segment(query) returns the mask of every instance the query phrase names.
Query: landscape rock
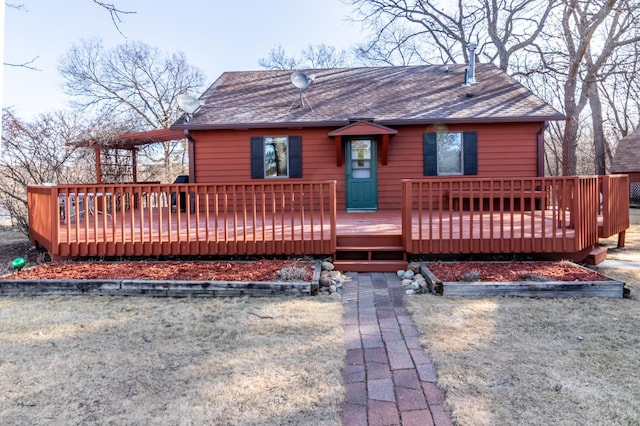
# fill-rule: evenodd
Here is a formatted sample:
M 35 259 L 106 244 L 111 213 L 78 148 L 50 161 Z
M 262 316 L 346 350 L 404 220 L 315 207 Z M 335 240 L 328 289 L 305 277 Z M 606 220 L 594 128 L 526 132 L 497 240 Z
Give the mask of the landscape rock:
M 396 272 L 398 277 L 402 279 L 406 271 L 404 270 L 399 270 Z
M 403 279 L 401 282 L 401 283 L 403 286 L 407 286 L 411 285 L 413 281 L 410 279 Z
M 403 277 L 404 279 L 408 279 L 412 280 L 415 274 L 413 271 L 409 270 L 408 270 L 404 273 Z
M 321 263 L 321 269 L 324 271 L 333 271 L 335 267 L 334 267 L 333 263 L 326 261 L 325 261 Z
M 407 269 L 412 271 L 415 274 L 419 273 L 420 269 L 420 267 L 419 263 L 415 262 L 410 262 Z
M 319 281 L 319 285 L 322 287 L 328 287 L 332 284 L 332 280 L 329 272 L 327 271 L 322 271 L 320 277 Z

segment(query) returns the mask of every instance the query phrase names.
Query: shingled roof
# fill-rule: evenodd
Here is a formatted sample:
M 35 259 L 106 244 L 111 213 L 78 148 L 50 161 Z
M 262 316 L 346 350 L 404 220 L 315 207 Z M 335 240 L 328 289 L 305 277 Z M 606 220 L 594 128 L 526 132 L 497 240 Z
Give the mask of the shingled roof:
M 640 172 L 640 127 L 635 131 L 619 140 L 619 141 L 611 166 L 611 173 L 625 173 Z
M 385 126 L 411 124 L 500 122 L 562 120 L 564 116 L 498 68 L 492 64 L 476 64 L 476 84 L 463 86 L 466 65 L 437 65 L 304 70 L 308 76 L 314 75 L 315 79 L 303 93 L 305 102 L 301 107 L 299 91 L 290 82 L 291 71 L 226 72 L 199 97 L 205 103 L 187 123 L 184 118 L 175 123 L 171 128 L 203 129 L 281 127 L 343 126 L 354 120 L 371 120 Z

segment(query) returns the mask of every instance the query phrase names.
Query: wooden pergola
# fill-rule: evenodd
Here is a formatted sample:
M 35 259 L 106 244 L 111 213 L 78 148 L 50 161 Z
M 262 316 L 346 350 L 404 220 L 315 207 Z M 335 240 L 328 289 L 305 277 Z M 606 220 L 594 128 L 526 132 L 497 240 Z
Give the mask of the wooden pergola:
M 184 139 L 185 135 L 183 130 L 173 130 L 166 128 L 146 131 L 124 134 L 111 139 L 103 140 L 91 139 L 72 143 L 72 145 L 79 147 L 93 147 L 95 154 L 96 184 L 113 183 L 114 182 L 104 182 L 102 155 L 103 150 L 122 150 L 130 152 L 131 159 L 130 163 L 131 177 L 131 183 L 138 183 L 137 174 L 137 152 L 141 146 L 157 143 Z

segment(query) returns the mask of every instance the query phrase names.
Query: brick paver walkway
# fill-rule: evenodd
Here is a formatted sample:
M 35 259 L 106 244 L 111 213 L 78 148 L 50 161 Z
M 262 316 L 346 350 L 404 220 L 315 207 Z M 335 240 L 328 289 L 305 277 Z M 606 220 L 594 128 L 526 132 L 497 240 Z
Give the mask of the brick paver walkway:
M 436 385 L 437 373 L 426 352 L 420 345 L 418 332 L 404 304 L 404 291 L 396 273 L 348 273 L 353 280 L 344 284 L 344 297 L 345 313 L 343 323 L 347 353 L 343 372 L 347 394 L 342 413 L 343 426 L 380 425 L 437 425 L 452 425 L 451 416 L 444 406 L 444 396 Z

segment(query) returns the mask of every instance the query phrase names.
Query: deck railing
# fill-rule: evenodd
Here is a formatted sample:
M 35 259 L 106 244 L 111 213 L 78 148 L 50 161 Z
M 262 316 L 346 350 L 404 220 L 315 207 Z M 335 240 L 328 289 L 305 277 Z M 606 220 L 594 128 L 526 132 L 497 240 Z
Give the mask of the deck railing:
M 559 178 L 507 179 L 437 179 L 403 180 L 403 212 L 402 223 L 406 252 L 423 254 L 490 253 L 565 253 L 578 252 L 598 243 L 598 177 L 564 177 Z
M 335 180 L 299 183 L 199 184 L 162 185 L 153 184 L 29 186 L 28 191 L 31 237 L 47 248 L 52 255 L 67 256 L 242 255 L 326 254 L 335 252 L 335 208 Z
M 599 229 L 599 237 L 606 238 L 616 234 L 624 233 L 629 226 L 630 222 L 629 215 L 629 207 L 630 191 L 628 175 L 611 175 L 607 176 L 599 176 L 599 186 L 602 200 L 601 207 L 602 224 Z
M 297 182 L 285 181 L 214 184 L 182 184 L 44 185 L 28 187 L 30 236 L 53 255 L 62 257 L 87 256 L 262 255 L 333 254 L 336 250 L 336 181 Z M 599 237 L 623 233 L 629 224 L 628 205 L 628 181 L 626 176 L 510 179 L 465 178 L 402 180 L 402 235 L 405 251 L 415 254 L 502 253 L 578 253 L 596 245 Z

